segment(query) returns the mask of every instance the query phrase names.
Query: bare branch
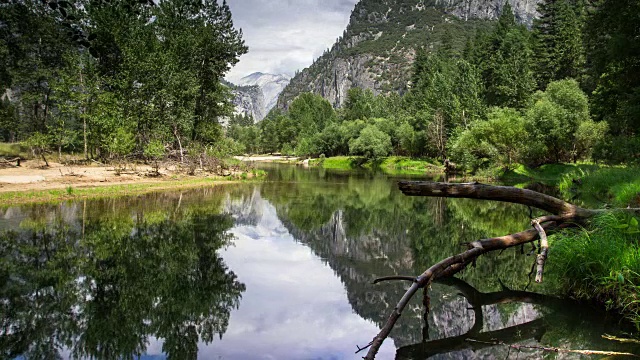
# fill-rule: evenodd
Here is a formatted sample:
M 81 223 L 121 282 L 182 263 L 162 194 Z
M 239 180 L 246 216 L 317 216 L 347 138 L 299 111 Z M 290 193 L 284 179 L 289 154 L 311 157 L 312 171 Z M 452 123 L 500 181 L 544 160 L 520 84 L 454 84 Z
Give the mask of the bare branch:
M 549 246 L 547 236 L 545 231 L 537 220 L 533 220 L 532 224 L 538 232 L 541 240 L 540 246 L 541 248 L 540 254 L 538 254 L 536 262 L 537 266 L 536 277 L 535 279 L 536 283 L 541 283 L 543 278 L 543 273 L 546 260 L 548 256 L 548 250 Z
M 586 218 L 595 215 L 593 210 L 584 209 L 551 196 L 540 193 L 530 190 L 504 186 L 498 186 L 475 183 L 450 183 L 407 181 L 399 182 L 399 188 L 405 195 L 412 196 L 444 197 L 455 198 L 466 198 L 498 201 L 514 203 L 535 207 L 557 215 L 570 215 L 579 218 Z
M 416 282 L 417 278 L 416 277 L 406 276 L 389 276 L 385 277 L 382 277 L 378 278 L 373 281 L 373 284 L 377 284 L 381 282 L 388 281 L 400 280 L 412 282 Z
M 640 358 L 640 355 L 629 353 L 607 351 L 589 350 L 579 350 L 565 349 L 554 347 L 549 347 L 529 345 L 517 345 L 507 344 L 501 341 L 483 341 L 471 339 L 466 339 L 466 341 L 470 342 L 494 345 L 501 345 L 506 346 L 513 349 L 520 350 L 524 349 L 535 350 L 540 350 L 544 352 L 563 353 L 572 353 L 586 355 L 618 356 L 628 356 L 633 357 Z
M 451 276 L 464 269 L 481 255 L 492 251 L 501 250 L 531 242 L 541 238 L 541 252 L 536 260 L 537 268 L 536 282 L 541 282 L 545 262 L 548 255 L 548 244 L 547 235 L 564 228 L 583 224 L 586 219 L 608 210 L 595 210 L 585 209 L 556 198 L 530 190 L 501 186 L 495 186 L 476 183 L 469 183 L 465 184 L 405 181 L 399 183 L 400 190 L 406 195 L 411 196 L 445 197 L 479 199 L 516 203 L 545 210 L 552 214 L 531 221 L 534 228 L 517 233 L 493 238 L 480 240 L 467 244 L 469 250 L 445 259 L 432 266 L 415 279 L 409 277 L 397 276 L 377 279 L 374 283 L 387 280 L 410 280 L 414 282 L 406 292 L 393 310 L 384 326 L 374 338 L 365 359 L 374 359 L 380 347 L 395 325 L 411 297 L 421 288 L 427 288 L 435 280 Z M 640 213 L 639 209 L 619 209 L 623 211 Z

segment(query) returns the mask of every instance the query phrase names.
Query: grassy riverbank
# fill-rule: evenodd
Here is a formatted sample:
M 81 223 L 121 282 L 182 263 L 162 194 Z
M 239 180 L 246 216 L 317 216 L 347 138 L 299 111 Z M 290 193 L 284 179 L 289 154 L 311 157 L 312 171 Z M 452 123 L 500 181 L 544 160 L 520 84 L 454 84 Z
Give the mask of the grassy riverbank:
M 586 228 L 574 229 L 552 236 L 549 263 L 549 270 L 555 272 L 565 288 L 575 297 L 587 300 L 595 300 L 604 304 L 607 308 L 619 311 L 640 328 L 640 218 L 623 212 L 613 211 L 594 218 Z M 607 206 L 613 208 L 640 207 L 640 167 L 603 167 L 602 168 L 580 169 L 564 174 L 558 185 L 563 195 L 566 199 L 576 198 L 586 204 L 598 207 Z
M 578 198 L 587 203 L 605 205 L 616 207 L 640 207 L 640 168 L 636 167 L 604 167 L 593 170 L 580 170 L 565 174 L 558 184 L 560 190 L 566 198 Z
M 619 311 L 640 329 L 640 254 L 638 218 L 622 213 L 607 213 L 592 220 L 590 227 L 569 230 L 551 237 L 551 246 L 548 264 L 549 271 L 555 274 L 555 278 L 560 279 L 560 286 L 568 290 L 571 295 L 580 299 L 598 301 L 611 310 Z
M 553 186 L 558 186 L 567 175 L 591 173 L 601 169 L 610 167 L 588 163 L 579 163 L 577 164 L 551 164 L 543 165 L 537 168 L 533 168 L 520 164 L 515 165 L 512 169 L 506 171 L 500 168 L 487 169 L 476 174 L 458 174 L 459 177 L 474 179 L 479 181 L 496 180 L 508 183 L 526 183 L 534 181 Z M 438 160 L 393 156 L 374 160 L 350 156 L 337 156 L 324 159 L 312 159 L 310 163 L 313 166 L 320 166 L 326 169 L 342 170 L 369 169 L 376 169 L 392 174 L 444 174 L 444 167 Z
M 309 163 L 313 166 L 320 166 L 326 169 L 343 170 L 351 170 L 364 168 L 380 170 L 389 174 L 439 174 L 443 173 L 443 166 L 431 160 L 418 159 L 405 157 L 394 156 L 375 160 L 367 159 L 360 157 L 338 156 L 324 159 L 314 159 Z

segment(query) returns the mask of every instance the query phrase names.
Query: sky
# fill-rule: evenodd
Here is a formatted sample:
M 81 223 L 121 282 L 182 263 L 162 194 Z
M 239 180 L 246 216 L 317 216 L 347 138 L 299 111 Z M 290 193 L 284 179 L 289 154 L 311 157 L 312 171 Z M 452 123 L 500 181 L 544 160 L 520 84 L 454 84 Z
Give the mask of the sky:
M 233 82 L 254 72 L 294 75 L 295 71 L 306 68 L 341 36 L 348 23 L 350 14 L 358 0 L 227 0 L 231 10 L 235 27 L 242 29 L 244 42 L 249 48 L 249 52 L 241 57 L 239 63 L 227 73 L 226 79 Z

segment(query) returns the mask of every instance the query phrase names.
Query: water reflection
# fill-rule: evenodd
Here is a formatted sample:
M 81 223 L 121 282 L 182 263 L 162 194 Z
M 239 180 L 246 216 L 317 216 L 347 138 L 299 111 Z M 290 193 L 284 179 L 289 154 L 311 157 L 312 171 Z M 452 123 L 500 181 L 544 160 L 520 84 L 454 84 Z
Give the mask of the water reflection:
M 62 206 L 43 212 L 46 207 L 34 207 L 26 210 L 26 215 L 41 214 L 46 216 L 28 216 L 21 222 L 19 231 L 6 231 L 0 240 L 2 316 L 2 333 L 0 348 L 4 358 L 53 359 L 65 357 L 103 359 L 134 358 L 144 353 L 151 339 L 163 339 L 162 351 L 170 358 L 196 359 L 199 342 L 209 343 L 225 332 L 228 325 L 230 312 L 238 306 L 245 287 L 227 267 L 216 251 L 230 244 L 233 218 L 210 208 L 193 208 L 180 213 L 144 213 L 140 211 L 118 211 L 109 216 L 86 216 L 88 211 L 83 202 L 82 208 Z M 71 221 L 63 215 L 74 209 L 77 216 Z M 106 210 L 108 202 L 90 204 Z
M 529 209 L 514 205 L 458 199 L 406 198 L 396 190 L 395 180 L 382 175 L 343 173 L 273 167 L 265 184 L 229 186 L 127 198 L 0 209 L 0 287 L 1 309 L 0 352 L 3 358 L 113 358 L 286 359 L 355 359 L 356 345 L 364 345 L 373 337 L 403 293 L 406 283 L 370 284 L 377 276 L 418 274 L 435 261 L 460 250 L 460 243 L 521 229 L 529 223 Z M 527 272 L 534 259 L 515 249 L 483 259 L 459 276 L 464 282 L 434 285 L 430 292 L 432 308 L 425 324 L 421 299 L 413 300 L 383 348 L 379 358 L 506 358 L 509 349 L 498 346 L 470 347 L 459 339 L 469 335 L 497 337 L 522 343 L 539 343 L 575 348 L 615 348 L 600 338 L 601 333 L 621 334 L 622 328 L 616 319 L 556 298 L 526 293 L 529 299 L 546 299 L 542 301 L 503 301 L 525 293 L 504 293 L 504 288 L 524 290 L 528 283 Z M 527 288 L 539 293 L 553 293 L 553 268 L 549 265 L 548 285 Z

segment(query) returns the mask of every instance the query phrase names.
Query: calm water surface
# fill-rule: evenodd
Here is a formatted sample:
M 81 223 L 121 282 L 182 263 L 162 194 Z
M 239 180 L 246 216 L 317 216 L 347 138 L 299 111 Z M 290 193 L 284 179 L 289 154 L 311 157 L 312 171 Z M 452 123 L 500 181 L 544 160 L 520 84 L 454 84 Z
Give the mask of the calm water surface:
M 370 284 L 377 277 L 397 274 L 414 276 L 436 261 L 460 251 L 462 242 L 513 232 L 529 225 L 529 209 L 515 205 L 457 199 L 408 198 L 396 189 L 397 178 L 368 173 L 337 173 L 283 166 L 268 166 L 269 176 L 265 183 L 236 185 L 125 198 L 0 208 L 0 358 L 18 359 L 358 359 L 357 346 L 369 343 L 408 286 L 402 283 Z M 600 338 L 605 333 L 624 336 L 630 329 L 616 317 L 560 297 L 558 290 L 562 281 L 553 265 L 553 252 L 542 285 L 531 284 L 528 274 L 534 261 L 528 246 L 488 256 L 453 280 L 431 286 L 431 311 L 426 316 L 420 295 L 411 303 L 380 352 L 379 359 L 447 359 L 540 358 L 540 353 L 465 341 L 468 337 L 482 341 L 621 351 L 640 352 L 637 347 L 619 345 Z

